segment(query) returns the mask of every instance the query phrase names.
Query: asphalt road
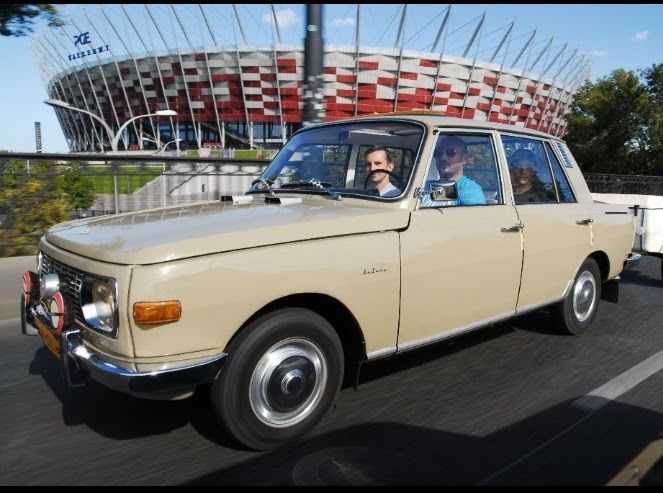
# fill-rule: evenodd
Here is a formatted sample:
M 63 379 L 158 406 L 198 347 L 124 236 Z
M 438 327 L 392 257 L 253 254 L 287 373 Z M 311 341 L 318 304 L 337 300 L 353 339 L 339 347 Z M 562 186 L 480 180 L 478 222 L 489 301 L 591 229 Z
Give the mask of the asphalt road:
M 4 357 L 0 361 L 0 485 L 172 485 L 187 484 L 294 485 L 455 484 L 518 485 L 603 485 L 663 430 L 663 332 L 663 283 L 660 278 L 660 260 L 645 256 L 641 264 L 623 274 L 619 305 L 602 303 L 593 330 L 579 337 L 555 334 L 544 312 L 536 312 L 427 349 L 367 365 L 358 390 L 342 389 L 336 406 L 315 430 L 299 443 L 278 451 L 260 453 L 239 449 L 218 431 L 207 403 L 207 388 L 201 388 L 191 399 L 175 402 L 139 400 L 93 383 L 84 388 L 66 389 L 61 383 L 58 365 L 36 337 L 21 336 L 18 319 L 0 321 L 0 343 Z

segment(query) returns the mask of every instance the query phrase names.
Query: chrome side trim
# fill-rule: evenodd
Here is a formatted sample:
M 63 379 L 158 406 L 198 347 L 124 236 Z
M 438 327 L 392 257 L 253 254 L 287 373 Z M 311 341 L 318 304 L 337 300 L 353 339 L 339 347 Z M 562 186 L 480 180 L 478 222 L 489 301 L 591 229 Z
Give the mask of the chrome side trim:
M 546 301 L 526 306 L 517 310 L 515 316 L 518 316 L 531 311 L 546 307 L 554 303 L 556 303 L 562 300 L 566 297 L 566 294 L 571 287 L 571 284 L 569 284 L 566 289 L 564 295 L 558 298 L 553 298 Z
M 423 346 L 457 336 L 476 329 L 511 318 L 515 315 L 515 310 L 514 312 L 510 312 L 477 322 L 456 328 L 437 335 L 409 342 L 398 346 L 398 352 L 414 349 Z
M 489 325 L 501 322 L 550 305 L 564 299 L 564 296 L 557 298 L 553 298 L 549 300 L 518 309 L 513 313 L 504 314 L 456 328 L 438 335 L 406 343 L 398 346 L 398 352 L 400 352 L 413 349 L 454 337 Z M 377 353 L 384 352 L 384 349 L 370 354 L 368 358 Z
M 395 353 L 397 351 L 397 347 L 393 346 L 395 347 L 389 347 L 377 350 L 367 354 L 367 360 L 372 360 L 377 359 L 388 356 Z

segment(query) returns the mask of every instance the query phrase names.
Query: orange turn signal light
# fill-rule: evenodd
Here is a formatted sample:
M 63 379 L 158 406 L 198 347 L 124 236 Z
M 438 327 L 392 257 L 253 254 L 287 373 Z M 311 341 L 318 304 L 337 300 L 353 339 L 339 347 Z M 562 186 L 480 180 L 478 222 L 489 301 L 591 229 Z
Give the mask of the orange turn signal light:
M 177 300 L 171 300 L 167 301 L 145 302 L 138 302 L 133 305 L 133 316 L 136 323 L 141 324 L 155 324 L 179 321 L 182 311 L 180 302 Z

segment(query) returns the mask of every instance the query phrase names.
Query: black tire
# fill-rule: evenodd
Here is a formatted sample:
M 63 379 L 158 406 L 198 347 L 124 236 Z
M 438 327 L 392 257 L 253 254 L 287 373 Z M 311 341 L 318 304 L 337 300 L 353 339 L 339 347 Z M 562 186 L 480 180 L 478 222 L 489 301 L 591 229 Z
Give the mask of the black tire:
M 661 259 L 661 278 L 663 281 L 663 256 Z
M 321 420 L 334 403 L 343 379 L 344 359 L 342 345 L 336 331 L 323 317 L 309 310 L 298 308 L 284 308 L 263 316 L 250 323 L 227 348 L 228 356 L 220 373 L 211 388 L 211 401 L 216 418 L 229 435 L 242 444 L 252 449 L 261 450 L 273 449 L 302 436 Z
M 588 329 L 591 325 L 597 313 L 601 295 L 601 276 L 599 267 L 594 259 L 588 258 L 582 264 L 566 297 L 561 301 L 551 307 L 550 312 L 552 322 L 559 331 L 566 334 L 577 335 Z

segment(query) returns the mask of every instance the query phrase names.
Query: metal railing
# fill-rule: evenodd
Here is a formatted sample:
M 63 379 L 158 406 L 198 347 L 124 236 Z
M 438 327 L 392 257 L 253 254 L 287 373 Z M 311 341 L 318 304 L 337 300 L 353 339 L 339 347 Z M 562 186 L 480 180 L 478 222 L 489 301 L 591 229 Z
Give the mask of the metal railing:
M 218 200 L 222 195 L 243 194 L 270 162 L 266 160 L 248 160 L 213 158 L 190 158 L 159 156 L 108 156 L 104 155 L 0 153 L 0 256 L 31 254 L 35 251 L 39 239 L 52 224 L 69 219 L 110 214 L 205 201 Z
M 600 193 L 632 194 L 655 195 L 663 195 L 663 176 L 627 175 L 587 173 L 586 173 L 584 176 L 591 192 Z
M 189 158 L 162 156 L 111 156 L 95 154 L 58 154 L 0 153 L 0 257 L 34 253 L 40 238 L 52 224 L 69 219 L 110 214 L 205 201 L 218 200 L 222 195 L 243 194 L 268 164 L 268 160 L 249 160 L 210 158 Z M 588 173 L 585 177 L 591 192 L 663 195 L 663 176 L 616 175 Z

